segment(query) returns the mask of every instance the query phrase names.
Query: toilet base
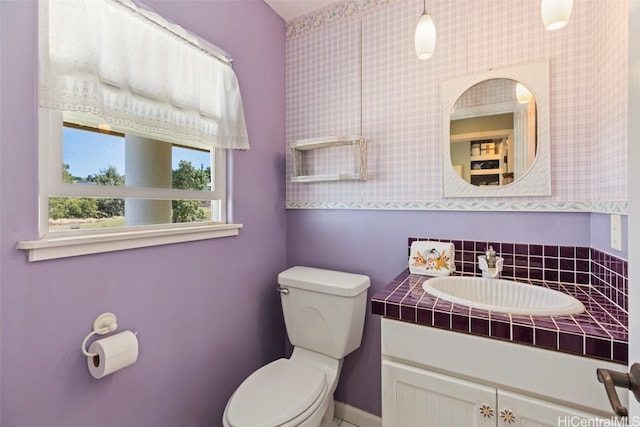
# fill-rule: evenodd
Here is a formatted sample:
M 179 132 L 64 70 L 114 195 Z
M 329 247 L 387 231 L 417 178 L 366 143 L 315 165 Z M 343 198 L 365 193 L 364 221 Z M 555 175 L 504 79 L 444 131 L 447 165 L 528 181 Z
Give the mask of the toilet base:
M 340 375 L 343 362 L 343 359 L 337 359 L 312 351 L 299 347 L 294 347 L 292 354 L 290 359 L 317 367 L 325 371 L 326 376 L 329 387 L 327 394 L 327 407 L 321 420 L 319 427 L 335 427 L 334 416 L 335 412 L 334 393 L 336 389 Z
M 336 427 L 336 424 L 334 420 L 335 406 L 333 395 L 327 399 L 330 399 L 328 403 L 327 409 L 321 421 L 320 427 Z

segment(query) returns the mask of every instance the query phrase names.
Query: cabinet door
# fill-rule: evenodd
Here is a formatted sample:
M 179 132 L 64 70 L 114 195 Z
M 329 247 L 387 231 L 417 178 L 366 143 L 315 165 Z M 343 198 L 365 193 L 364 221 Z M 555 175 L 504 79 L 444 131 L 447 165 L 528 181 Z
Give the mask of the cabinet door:
M 497 420 L 500 427 L 508 426 L 517 427 L 540 427 L 608 425 L 613 425 L 610 420 L 606 420 L 609 424 L 602 420 L 600 424 L 596 420 L 599 418 L 595 415 L 541 400 L 501 390 L 498 390 Z
M 496 389 L 405 365 L 382 360 L 382 388 L 383 392 L 382 413 L 383 426 L 408 427 L 428 427 L 461 426 L 469 427 L 482 426 L 496 426 Z

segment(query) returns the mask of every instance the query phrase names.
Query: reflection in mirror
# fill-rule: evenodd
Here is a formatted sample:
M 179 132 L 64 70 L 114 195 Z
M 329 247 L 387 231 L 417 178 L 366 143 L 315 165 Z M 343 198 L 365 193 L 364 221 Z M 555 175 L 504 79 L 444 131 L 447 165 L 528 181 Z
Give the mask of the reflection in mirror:
M 451 163 L 457 174 L 467 182 L 476 186 L 498 186 L 507 185 L 523 176 L 530 168 L 535 160 L 537 143 L 536 126 L 536 101 L 530 90 L 523 84 L 511 79 L 497 78 L 483 81 L 471 87 L 463 93 L 453 106 L 450 123 L 450 143 Z
M 547 60 L 478 72 L 443 81 L 441 98 L 442 106 L 442 163 L 443 197 L 483 198 L 547 196 L 551 195 L 551 170 L 549 124 L 549 65 Z

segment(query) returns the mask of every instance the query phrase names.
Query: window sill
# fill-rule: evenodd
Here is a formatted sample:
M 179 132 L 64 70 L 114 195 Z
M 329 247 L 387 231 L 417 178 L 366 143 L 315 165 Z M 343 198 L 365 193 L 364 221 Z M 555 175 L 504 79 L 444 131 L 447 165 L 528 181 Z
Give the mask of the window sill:
M 225 237 L 237 236 L 243 224 L 208 224 L 189 227 L 174 227 L 130 230 L 98 234 L 66 235 L 53 237 L 48 236 L 38 240 L 17 242 L 16 248 L 27 252 L 29 262 L 69 257 L 137 248 Z

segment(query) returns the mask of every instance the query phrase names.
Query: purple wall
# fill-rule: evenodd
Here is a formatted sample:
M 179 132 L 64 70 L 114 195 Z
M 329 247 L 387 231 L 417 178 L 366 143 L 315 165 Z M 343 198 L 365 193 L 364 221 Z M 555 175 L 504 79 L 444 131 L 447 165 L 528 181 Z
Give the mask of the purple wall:
M 591 246 L 600 250 L 624 259 L 629 259 L 628 252 L 628 240 L 627 236 L 628 232 L 628 215 L 621 215 L 622 225 L 622 251 L 613 250 L 610 246 L 610 239 L 611 235 L 610 230 L 610 214 L 594 213 L 591 216 Z
M 577 246 L 592 246 L 592 234 L 609 234 L 608 228 L 602 227 L 602 217 L 598 224 L 592 225 L 592 214 L 586 213 L 486 212 L 441 211 L 287 210 L 287 265 L 306 265 L 364 274 L 371 278 L 370 296 L 385 286 L 407 267 L 407 237 L 424 237 L 550 244 Z M 380 378 L 380 316 L 367 314 L 363 341 L 360 349 L 345 358 L 341 379 L 335 395 L 336 399 L 377 415 L 381 413 Z M 616 254 L 604 246 L 600 250 Z M 625 257 L 625 252 L 616 255 Z
M 0 425 L 4 427 L 109 426 L 217 426 L 229 395 L 252 370 L 282 355 L 285 338 L 278 297 L 273 290 L 277 273 L 289 265 L 300 264 L 368 274 L 372 280 L 371 296 L 405 268 L 407 237 L 416 236 L 592 246 L 625 258 L 627 254 L 608 250 L 608 215 L 580 213 L 511 213 L 495 212 L 284 210 L 285 98 L 285 55 L 284 22 L 261 1 L 157 1 L 148 3 L 167 16 L 232 54 L 243 94 L 252 150 L 234 153 L 234 217 L 245 225 L 237 237 L 28 264 L 24 253 L 15 249 L 16 241 L 37 238 L 37 2 L 0 0 L 1 37 L 0 96 L 0 275 L 1 365 Z M 105 310 L 118 314 L 120 328 L 139 331 L 140 357 L 135 365 L 99 381 L 90 377 L 79 347 L 94 318 Z M 368 315 L 362 347 L 346 358 L 336 399 L 380 415 L 380 317 Z
M 285 268 L 284 154 L 285 126 L 285 43 L 283 22 L 263 1 L 150 1 L 158 10 L 232 54 L 242 90 L 252 150 L 234 153 L 234 220 L 245 224 L 238 237 L 156 247 L 28 264 L 25 253 L 14 248 L 17 241 L 37 238 L 37 2 L 4 0 L 0 2 L 1 36 L 0 204 L 1 426 L 6 427 L 218 426 L 228 396 L 251 371 L 283 354 L 285 334 L 275 285 L 277 273 Z M 97 381 L 89 375 L 80 345 L 96 316 L 106 310 L 118 314 L 119 330 L 137 330 L 141 351 L 136 365 Z

